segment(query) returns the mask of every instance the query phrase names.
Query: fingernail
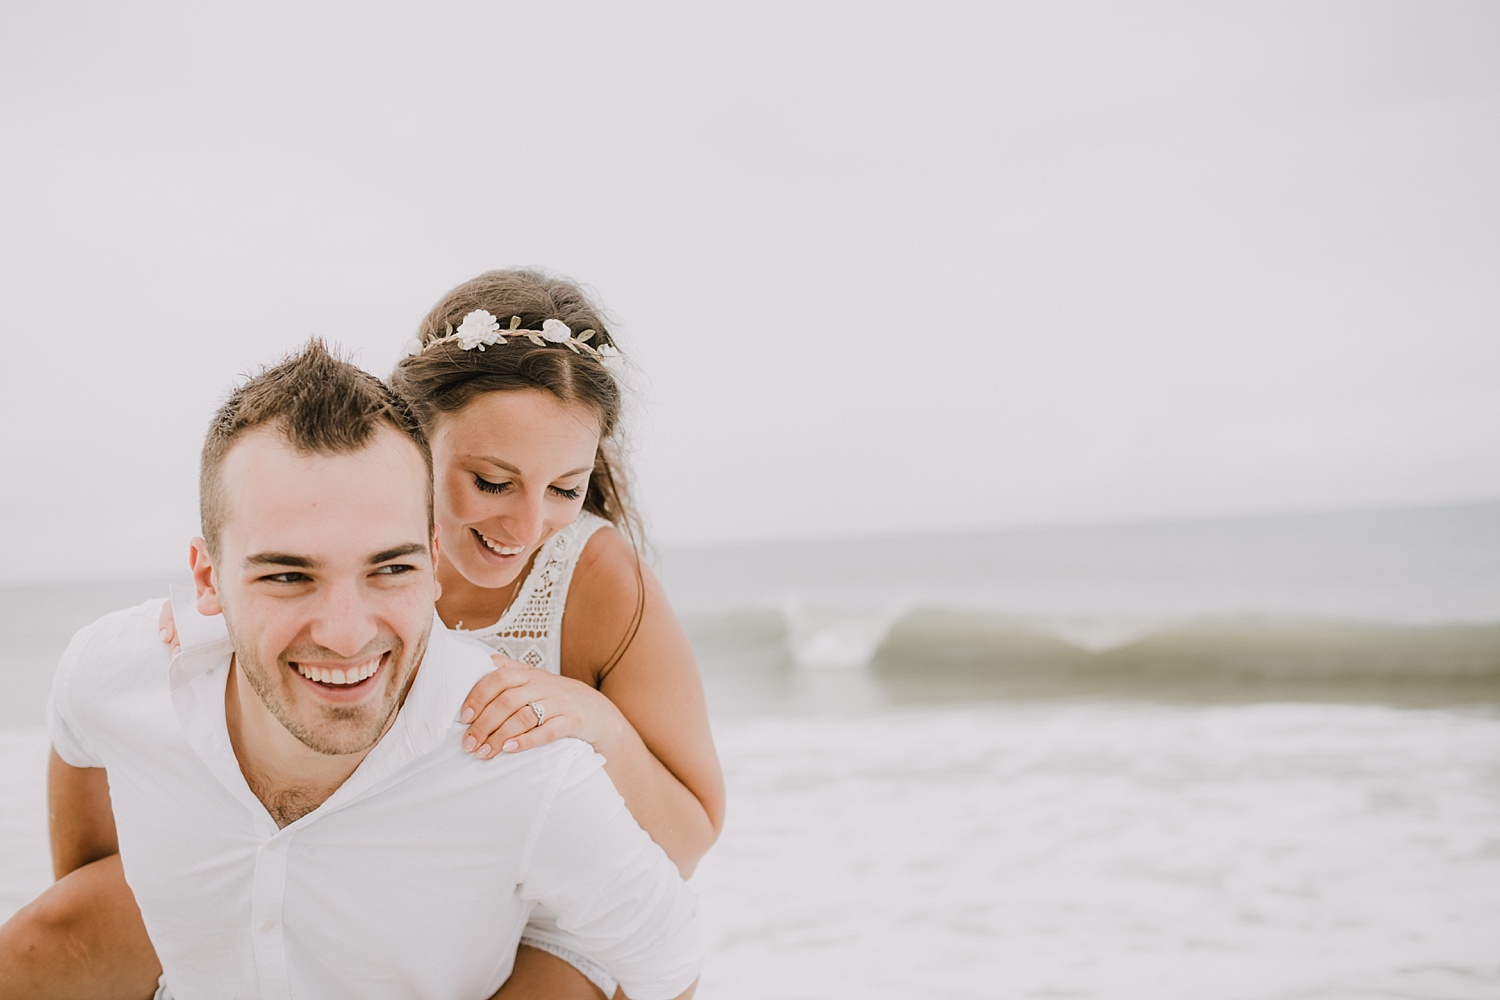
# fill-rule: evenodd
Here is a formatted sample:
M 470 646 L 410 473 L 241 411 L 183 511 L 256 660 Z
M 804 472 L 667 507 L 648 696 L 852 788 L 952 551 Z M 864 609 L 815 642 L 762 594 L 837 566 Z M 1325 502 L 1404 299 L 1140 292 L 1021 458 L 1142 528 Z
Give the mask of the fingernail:
M 182 648 L 180 644 L 176 644 L 172 646 L 172 655 L 176 655 L 180 653 Z
M 166 642 L 168 638 L 168 633 L 166 629 L 161 629 L 158 634 L 159 638 L 162 642 Z
M 459 721 L 463 724 L 467 724 L 475 718 L 475 711 L 469 707 L 465 707 L 461 713 Z
M 508 753 L 516 751 L 518 747 L 518 741 L 514 740 L 508 740 L 502 747 L 502 752 Z
M 466 736 L 463 742 L 463 750 L 466 752 L 472 752 L 475 748 L 477 744 L 477 740 L 472 736 Z
M 477 757 L 486 758 L 492 754 L 492 749 L 488 743 L 482 745 L 477 752 Z

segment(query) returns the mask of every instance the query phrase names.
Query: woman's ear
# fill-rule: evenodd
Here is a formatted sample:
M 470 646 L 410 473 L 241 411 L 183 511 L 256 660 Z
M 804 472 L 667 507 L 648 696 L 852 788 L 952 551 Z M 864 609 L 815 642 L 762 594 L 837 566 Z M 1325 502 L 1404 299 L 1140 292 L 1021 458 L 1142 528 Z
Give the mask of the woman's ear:
M 196 537 L 191 541 L 190 563 L 197 596 L 197 609 L 203 616 L 212 616 L 222 612 L 212 561 L 203 538 Z

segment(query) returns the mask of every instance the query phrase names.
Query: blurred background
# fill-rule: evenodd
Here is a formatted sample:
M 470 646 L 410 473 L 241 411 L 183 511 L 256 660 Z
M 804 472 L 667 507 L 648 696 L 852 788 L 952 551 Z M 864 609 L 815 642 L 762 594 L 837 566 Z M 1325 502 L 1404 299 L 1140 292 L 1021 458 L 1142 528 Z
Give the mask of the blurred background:
M 196 517 L 196 454 L 209 413 L 240 376 L 319 334 L 384 375 L 429 305 L 450 286 L 492 266 L 539 265 L 586 283 L 608 310 L 631 364 L 633 471 L 658 566 L 699 651 L 730 787 L 731 820 L 698 877 L 714 945 L 700 996 L 1500 997 L 1500 281 L 1500 9 L 1489 3 L 1152 3 L 381 4 L 257 5 L 253 12 L 179 3 L 7 5 L 0 15 L 0 324 L 6 332 L 0 427 L 0 918 L 46 885 L 42 708 L 53 662 L 74 628 L 182 578 Z

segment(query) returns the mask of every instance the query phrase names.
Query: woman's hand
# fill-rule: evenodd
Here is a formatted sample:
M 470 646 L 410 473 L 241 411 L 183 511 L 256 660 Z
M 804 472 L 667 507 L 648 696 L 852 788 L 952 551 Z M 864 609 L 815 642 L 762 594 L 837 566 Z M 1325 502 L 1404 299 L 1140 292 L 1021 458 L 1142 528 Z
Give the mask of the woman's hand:
M 600 750 L 624 719 L 608 698 L 589 685 L 494 654 L 492 658 L 497 668 L 477 682 L 464 702 L 459 721 L 470 723 L 463 742 L 464 750 L 484 759 L 499 753 L 515 753 L 570 736 L 585 740 Z M 543 720 L 539 725 L 533 703 L 542 710 Z
M 165 600 L 159 618 L 159 636 L 163 642 L 171 647 L 171 651 L 174 656 L 180 651 L 180 647 L 172 611 L 172 600 Z

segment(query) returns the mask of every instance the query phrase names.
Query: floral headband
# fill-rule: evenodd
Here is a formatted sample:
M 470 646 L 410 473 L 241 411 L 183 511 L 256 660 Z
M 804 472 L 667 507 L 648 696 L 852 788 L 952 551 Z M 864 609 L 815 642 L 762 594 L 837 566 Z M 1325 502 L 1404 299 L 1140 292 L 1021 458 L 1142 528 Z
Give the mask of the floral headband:
M 446 335 L 429 341 L 425 344 L 415 336 L 407 345 L 406 356 L 419 355 L 434 344 L 455 343 L 463 350 L 485 350 L 487 346 L 507 344 L 507 338 L 501 332 L 497 317 L 483 309 L 466 313 L 457 330 L 449 323 Z M 512 316 L 509 328 L 503 332 L 513 337 L 524 337 L 536 345 L 559 344 L 578 354 L 588 354 L 606 363 L 620 356 L 614 345 L 600 343 L 597 347 L 587 342 L 596 336 L 596 331 L 588 329 L 575 337 L 566 323 L 556 319 L 546 319 L 539 330 L 520 329 L 520 316 Z

